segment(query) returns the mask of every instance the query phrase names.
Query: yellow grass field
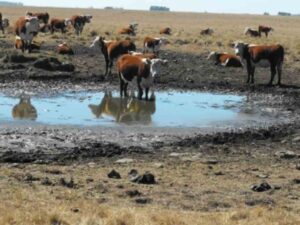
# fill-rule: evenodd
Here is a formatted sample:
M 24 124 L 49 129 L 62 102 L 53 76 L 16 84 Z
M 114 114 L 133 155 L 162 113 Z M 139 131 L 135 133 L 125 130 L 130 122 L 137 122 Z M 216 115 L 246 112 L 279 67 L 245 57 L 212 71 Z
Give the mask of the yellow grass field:
M 170 161 L 169 156 L 154 159 L 163 161 L 165 166 L 163 170 L 153 167 L 153 162 L 146 156 L 135 165 L 142 171 L 150 169 L 161 178 L 160 185 L 148 187 L 135 185 L 128 181 L 127 176 L 123 184 L 113 181 L 107 181 L 106 173 L 113 167 L 123 172 L 123 178 L 127 175 L 130 166 L 115 166 L 114 160 L 106 159 L 104 163 L 98 161 L 95 168 L 90 167 L 84 162 L 76 162 L 71 165 L 19 165 L 15 167 L 5 164 L 0 164 L 0 225 L 203 225 L 296 225 L 300 225 L 299 187 L 286 182 L 287 190 L 275 192 L 264 193 L 262 204 L 247 207 L 245 203 L 245 199 L 241 200 L 242 190 L 252 193 L 249 186 L 253 182 L 260 181 L 251 169 L 261 166 L 261 171 L 268 171 L 273 174 L 272 181 L 277 182 L 287 179 L 292 180 L 299 173 L 286 162 L 280 164 L 274 159 L 271 163 L 268 155 L 262 153 L 255 162 L 251 163 L 246 154 L 242 157 L 243 168 L 238 157 L 231 162 L 222 164 L 225 175 L 216 178 L 209 167 L 198 162 Z M 56 38 L 68 41 L 71 45 L 80 42 L 87 46 L 92 42 L 96 33 L 109 39 L 122 39 L 117 33 L 118 28 L 127 26 L 131 22 L 139 23 L 137 36 L 131 37 L 141 49 L 144 36 L 159 37 L 159 28 L 170 27 L 173 35 L 167 37 L 170 43 L 166 48 L 175 52 L 184 52 L 194 54 L 207 54 L 211 51 L 233 52 L 232 45 L 237 39 L 250 43 L 280 43 L 285 47 L 286 55 L 285 59 L 288 66 L 300 70 L 300 17 L 287 17 L 248 15 L 209 14 L 203 13 L 175 13 L 135 11 L 83 9 L 37 8 L 1 8 L 0 10 L 4 17 L 9 17 L 12 26 L 18 17 L 25 15 L 25 11 L 40 12 L 48 12 L 51 18 L 69 18 L 75 14 L 89 14 L 93 15 L 92 23 L 86 25 L 83 36 L 78 37 L 73 34 L 42 34 L 37 39 L 41 41 L 58 42 Z M 133 200 L 117 194 L 124 191 L 121 185 L 130 190 L 138 188 L 161 204 L 137 205 Z M 275 31 L 267 38 L 251 38 L 244 35 L 245 26 L 257 29 L 258 25 L 267 25 L 273 27 Z M 74 188 L 67 188 L 60 185 L 56 174 L 46 173 L 49 168 L 53 171 L 57 170 L 67 177 L 73 176 L 80 187 Z M 212 203 L 226 203 L 227 199 L 231 203 L 229 207 L 225 204 L 216 210 L 193 208 L 195 201 L 207 203 L 211 201 L 209 193 L 213 195 L 217 200 Z M 10 41 L 13 47 L 14 35 L 10 26 L 8 34 L 1 35 L 0 40 Z M 211 36 L 200 36 L 200 30 L 210 27 L 216 32 Z M 41 180 L 48 176 L 56 182 L 54 186 L 41 184 Z M 38 180 L 28 182 L 23 178 L 28 173 L 33 174 Z M 277 200 L 275 205 L 263 204 L 271 197 Z M 102 193 L 103 189 L 101 185 L 108 186 L 108 193 Z M 93 185 L 87 182 L 87 177 L 92 177 L 94 181 Z M 205 199 L 201 196 L 206 191 L 209 197 Z M 237 185 L 231 185 L 234 178 Z M 189 188 L 192 194 L 184 192 Z M 237 146 L 235 150 L 245 146 Z M 292 145 L 289 150 L 294 150 Z M 273 169 L 273 163 L 277 163 Z

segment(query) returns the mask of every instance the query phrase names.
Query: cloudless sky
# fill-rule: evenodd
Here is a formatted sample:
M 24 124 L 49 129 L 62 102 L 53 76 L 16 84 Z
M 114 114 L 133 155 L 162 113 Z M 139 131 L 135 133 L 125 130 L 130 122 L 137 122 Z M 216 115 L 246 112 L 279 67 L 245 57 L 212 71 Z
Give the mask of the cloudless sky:
M 277 14 L 279 11 L 290 12 L 294 14 L 300 14 L 300 0 L 19 0 L 26 5 L 45 6 L 70 7 L 87 7 L 102 8 L 106 6 L 121 7 L 125 9 L 131 9 L 148 10 L 151 5 L 157 5 L 169 7 L 173 11 L 189 11 L 202 12 L 207 11 L 207 12 L 230 13 L 248 13 L 261 14 L 264 12 L 268 12 L 272 14 Z M 15 0 L 13 1 L 15 2 L 19 1 Z

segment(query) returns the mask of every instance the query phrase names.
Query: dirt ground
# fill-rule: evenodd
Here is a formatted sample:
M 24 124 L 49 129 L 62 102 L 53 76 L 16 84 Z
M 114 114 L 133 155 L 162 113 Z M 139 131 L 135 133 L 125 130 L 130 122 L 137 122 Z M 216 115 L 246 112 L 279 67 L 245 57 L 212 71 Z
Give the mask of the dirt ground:
M 171 90 L 186 91 L 191 90 L 242 94 L 254 99 L 260 97 L 262 101 L 254 101 L 257 106 L 276 106 L 278 110 L 287 112 L 288 120 L 281 121 L 268 127 L 256 127 L 214 132 L 204 132 L 199 129 L 165 129 L 130 127 L 108 128 L 82 128 L 66 126 L 50 126 L 44 125 L 26 126 L 1 123 L 0 139 L 0 224 L 181 224 L 300 224 L 300 90 L 300 76 L 297 62 L 285 65 L 282 80 L 283 85 L 268 87 L 269 69 L 257 69 L 254 86 L 245 84 L 246 71 L 241 68 L 226 68 L 214 65 L 206 59 L 207 54 L 203 52 L 175 51 L 171 47 L 161 51 L 160 57 L 170 61 L 155 81 L 155 90 Z M 72 46 L 75 51 L 75 56 L 58 56 L 53 51 L 56 45 L 64 40 L 64 36 L 59 34 L 55 37 L 47 35 L 47 42 L 43 44 L 40 50 L 30 54 L 17 52 L 11 48 L 12 43 L 10 34 L 1 38 L 0 86 L 2 94 L 17 97 L 23 92 L 27 92 L 34 96 L 47 96 L 69 91 L 95 90 L 99 91 L 118 90 L 118 80 L 113 69 L 114 80 L 111 85 L 104 77 L 104 57 L 98 52 L 88 48 L 94 37 L 88 35 L 77 39 L 71 33 L 68 38 L 75 38 Z M 35 67 L 36 60 L 47 59 L 51 61 L 51 57 L 60 62 L 75 65 L 75 71 L 44 70 Z M 155 176 L 155 184 L 140 184 L 132 182 L 129 172 L 136 169 L 140 175 L 148 171 Z M 144 223 L 140 223 L 136 215 L 150 213 L 154 214 Z M 121 179 L 110 179 L 107 175 L 113 169 L 120 173 Z M 112 215 L 102 209 L 106 207 L 116 212 L 127 212 Z M 271 186 L 262 190 L 258 189 L 265 182 Z M 109 222 L 108 217 L 116 219 Z

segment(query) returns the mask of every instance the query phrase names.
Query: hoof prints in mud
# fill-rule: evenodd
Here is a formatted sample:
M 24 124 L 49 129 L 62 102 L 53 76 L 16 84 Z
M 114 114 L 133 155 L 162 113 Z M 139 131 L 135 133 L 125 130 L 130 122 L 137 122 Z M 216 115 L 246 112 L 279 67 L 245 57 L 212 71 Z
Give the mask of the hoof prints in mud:
M 300 125 L 298 124 L 290 124 L 284 125 L 272 126 L 267 128 L 259 129 L 248 129 L 244 131 L 238 132 L 220 132 L 213 134 L 207 134 L 205 135 L 201 134 L 194 137 L 187 138 L 170 144 L 172 146 L 179 146 L 183 147 L 196 146 L 206 143 L 220 144 L 231 143 L 240 143 L 247 142 L 255 140 L 278 139 L 294 133 L 296 129 L 299 129 Z M 161 141 L 160 143 L 154 143 L 155 147 L 161 147 L 164 145 Z
M 84 159 L 99 157 L 112 157 L 117 155 L 138 153 L 143 154 L 150 153 L 140 147 L 133 147 L 123 148 L 115 144 L 92 143 L 81 147 L 76 147 L 73 149 L 61 149 L 60 153 L 56 154 L 46 153 L 42 151 L 30 152 L 27 153 L 15 151 L 7 151 L 1 154 L 0 155 L 0 162 L 13 163 L 39 163 L 64 162 L 73 160 Z

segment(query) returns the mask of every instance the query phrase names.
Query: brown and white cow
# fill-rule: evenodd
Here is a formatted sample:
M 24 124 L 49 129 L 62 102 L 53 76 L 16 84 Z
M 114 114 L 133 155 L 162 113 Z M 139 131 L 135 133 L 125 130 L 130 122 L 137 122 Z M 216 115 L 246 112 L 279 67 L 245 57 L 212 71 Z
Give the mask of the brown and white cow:
M 48 13 L 47 12 L 43 13 L 34 13 L 28 12 L 27 11 L 26 16 L 35 17 L 37 17 L 40 22 L 41 23 L 48 24 L 49 19 L 50 17 Z
M 123 94 L 126 98 L 128 96 L 127 91 L 128 83 L 132 82 L 136 79 L 138 87 L 138 98 L 142 100 L 143 94 L 143 89 L 145 89 L 145 99 L 148 100 L 148 96 L 149 90 L 153 83 L 154 78 L 159 72 L 161 66 L 166 64 L 168 60 L 156 59 L 147 59 L 134 56 L 127 54 L 125 54 L 118 59 L 117 64 L 117 69 L 119 77 L 120 83 L 120 95 L 122 98 Z
M 67 55 L 74 55 L 74 52 L 70 46 L 65 42 L 63 43 L 58 45 L 56 49 L 56 51 L 58 54 Z
M 215 62 L 215 65 L 221 65 L 227 67 L 242 67 L 242 64 L 240 58 L 238 56 L 226 53 L 223 53 L 211 52 L 208 57 L 207 59 Z
M 93 42 L 90 47 L 91 48 L 100 48 L 102 53 L 104 56 L 106 63 L 106 69 L 105 76 L 110 75 L 111 75 L 111 71 L 113 64 L 114 60 L 115 60 L 119 57 L 124 54 L 126 54 L 130 51 L 134 51 L 136 50 L 136 46 L 135 45 L 132 41 L 128 40 L 114 41 L 106 41 L 104 37 L 102 37 L 98 36 Z M 108 70 L 109 67 L 109 72 Z
M 254 83 L 254 79 L 255 67 L 260 64 L 265 64 L 264 62 L 268 63 L 271 69 L 271 78 L 268 85 L 272 85 L 276 72 L 278 73 L 278 85 L 280 85 L 281 81 L 282 67 L 284 59 L 284 47 L 278 44 L 270 45 L 251 45 L 240 42 L 236 42 L 234 47 L 237 55 L 241 57 L 242 61 L 245 61 L 247 68 L 248 76 L 247 83 L 252 82 L 250 83 Z
M 172 28 L 166 27 L 161 29 L 160 28 L 159 34 L 170 35 L 171 35 L 172 30 L 170 29 Z
M 265 26 L 260 25 L 258 28 L 258 30 L 261 36 L 261 33 L 265 33 L 265 36 L 268 37 L 269 32 L 273 31 L 275 30 L 271 27 Z
M 51 18 L 50 25 L 50 30 L 52 34 L 56 31 L 59 30 L 62 32 L 60 33 L 64 33 L 68 30 L 66 28 L 72 24 L 72 23 L 71 19 L 61 19 L 53 18 L 52 20 Z
M 214 32 L 214 30 L 210 28 L 206 28 L 208 29 L 201 30 L 200 33 L 202 35 L 212 35 Z
M 245 29 L 244 34 L 246 35 L 250 35 L 252 37 L 261 37 L 261 35 L 259 31 L 252 29 L 248 27 L 246 28 Z
M 142 58 L 144 58 L 153 59 L 158 58 L 156 54 L 152 53 L 146 53 L 131 51 L 129 51 L 129 54 L 135 56 Z
M 148 50 L 152 50 L 152 52 L 158 55 L 160 47 L 169 43 L 167 39 L 164 37 L 159 38 L 155 38 L 149 37 L 148 36 L 144 38 L 143 47 L 144 45 L 144 53 L 146 53 L 150 51 Z
M 94 17 L 91 15 L 74 15 L 73 17 L 72 15 L 71 22 L 72 24 L 76 34 L 79 35 L 81 34 L 86 23 L 90 23 L 92 18 Z
M 39 30 L 39 21 L 37 17 L 20 17 L 16 22 L 14 30 L 16 35 L 20 37 L 23 43 L 22 45 L 22 49 L 23 53 L 27 48 L 30 53 L 31 51 L 31 46 L 33 38 L 38 34 Z

